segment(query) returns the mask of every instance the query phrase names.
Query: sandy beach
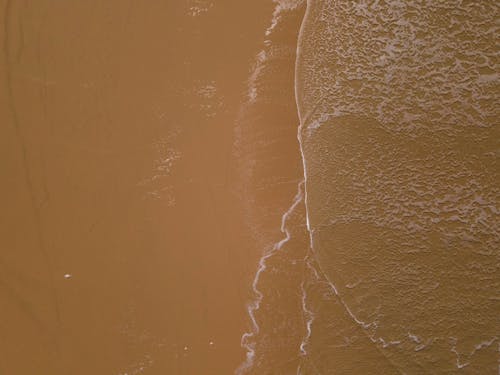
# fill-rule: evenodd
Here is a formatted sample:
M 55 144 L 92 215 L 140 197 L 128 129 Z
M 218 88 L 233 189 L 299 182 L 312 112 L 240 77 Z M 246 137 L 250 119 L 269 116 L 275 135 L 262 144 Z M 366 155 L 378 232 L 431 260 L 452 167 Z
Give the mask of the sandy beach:
M 275 6 L 269 2 L 194 1 L 182 2 L 77 2 L 67 3 L 44 1 L 33 3 L 2 1 L 1 123 L 2 174 L 1 295 L 0 372 L 7 374 L 161 374 L 230 374 L 245 358 L 239 341 L 248 324 L 245 305 L 250 293 L 249 287 L 260 251 L 246 223 L 243 203 L 238 191 L 241 179 L 234 153 L 234 125 L 248 89 L 248 74 L 263 43 Z

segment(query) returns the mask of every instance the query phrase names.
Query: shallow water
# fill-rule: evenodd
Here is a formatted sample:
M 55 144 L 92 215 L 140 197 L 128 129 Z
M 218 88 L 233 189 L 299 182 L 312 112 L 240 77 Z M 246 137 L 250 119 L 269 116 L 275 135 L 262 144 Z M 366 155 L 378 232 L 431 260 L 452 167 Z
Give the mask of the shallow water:
M 288 230 L 262 258 L 253 285 L 256 297 L 249 309 L 253 330 L 242 339 L 249 355 L 238 373 L 272 374 L 447 373 L 496 374 L 499 370 L 499 286 L 498 165 L 498 49 L 492 44 L 499 32 L 495 24 L 499 7 L 493 2 L 431 2 L 370 1 L 357 3 L 337 1 L 309 1 L 298 41 L 295 86 L 301 125 L 299 138 L 304 167 L 305 188 L 283 216 L 286 224 L 291 210 L 308 232 Z M 300 264 L 300 272 L 289 264 Z M 301 310 L 302 320 L 295 318 Z
M 410 1 L 360 2 L 356 4 L 346 2 L 310 1 L 300 38 L 297 72 L 297 94 L 302 123 L 301 135 L 305 164 L 308 215 L 314 254 L 338 301 L 368 340 L 366 345 L 375 346 L 380 354 L 374 364 L 386 359 L 397 373 L 497 373 L 499 369 L 500 306 L 498 298 L 499 280 L 498 152 L 500 131 L 498 125 L 498 51 L 493 42 L 498 36 L 499 5 L 492 1 L 476 2 Z M 353 338 L 340 332 L 330 331 L 327 335 L 336 336 L 348 346 Z M 338 360 L 354 366 L 355 357 L 346 356 Z M 320 344 L 311 351 L 321 351 L 325 344 Z

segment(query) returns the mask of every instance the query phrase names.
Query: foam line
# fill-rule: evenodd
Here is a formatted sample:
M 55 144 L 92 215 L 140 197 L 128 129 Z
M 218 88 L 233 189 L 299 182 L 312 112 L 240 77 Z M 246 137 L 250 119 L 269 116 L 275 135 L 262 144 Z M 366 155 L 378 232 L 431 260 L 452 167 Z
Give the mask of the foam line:
M 251 323 L 251 330 L 243 334 L 241 340 L 241 345 L 246 351 L 246 360 L 236 369 L 235 374 L 240 375 L 244 374 L 253 366 L 255 355 L 255 343 L 250 340 L 259 333 L 260 328 L 256 319 L 255 314 L 259 308 L 263 298 L 263 293 L 258 289 L 258 285 L 261 275 L 267 268 L 266 264 L 268 259 L 281 249 L 283 245 L 289 241 L 291 237 L 290 233 L 286 226 L 288 218 L 303 199 L 304 195 L 303 190 L 304 183 L 302 180 L 298 185 L 298 191 L 294 198 L 290 207 L 282 216 L 281 221 L 281 232 L 285 234 L 284 238 L 274 244 L 271 250 L 267 252 L 260 258 L 255 276 L 252 283 L 252 289 L 254 294 L 254 298 L 247 306 L 247 310 Z M 257 80 L 262 70 L 267 59 L 266 50 L 264 49 L 257 54 L 256 62 L 248 81 L 248 100 L 246 105 L 253 103 L 257 98 Z M 294 9 L 300 5 L 303 0 L 292 1 L 274 0 L 276 5 L 272 17 L 270 25 L 265 32 L 265 38 L 264 45 L 269 46 L 270 42 L 269 37 L 279 22 L 283 11 Z
M 300 344 L 299 349 L 302 356 L 307 356 L 307 346 L 309 342 L 312 332 L 312 324 L 314 323 L 315 317 L 314 313 L 308 308 L 307 303 L 307 299 L 306 282 L 304 278 L 301 283 L 301 302 L 302 308 L 306 322 L 306 333 Z M 305 259 L 305 262 L 308 268 L 317 276 L 316 270 L 312 266 L 310 262 L 311 258 L 308 254 Z
M 255 356 L 255 343 L 250 340 L 259 333 L 260 328 L 256 319 L 255 314 L 260 307 L 263 297 L 263 293 L 259 290 L 258 286 L 261 274 L 267 269 L 267 260 L 273 256 L 277 252 L 290 240 L 291 236 L 289 229 L 287 227 L 287 223 L 289 216 L 293 213 L 295 209 L 303 199 L 303 188 L 304 184 L 302 180 L 298 185 L 298 189 L 297 193 L 293 199 L 291 206 L 288 209 L 282 216 L 281 223 L 281 232 L 285 235 L 283 239 L 275 243 L 271 250 L 270 250 L 260 258 L 257 271 L 253 280 L 252 287 L 255 297 L 247 306 L 247 310 L 251 323 L 251 328 L 250 332 L 246 332 L 242 337 L 241 342 L 242 347 L 246 349 L 246 359 L 240 367 L 236 370 L 236 374 L 239 375 L 243 374 L 253 365 Z
M 307 190 L 308 183 L 307 168 L 303 138 L 303 132 L 308 129 L 307 124 L 309 120 L 315 113 L 325 98 L 321 96 L 307 113 L 303 114 L 301 110 L 300 100 L 299 73 L 299 62 L 301 58 L 301 51 L 300 47 L 304 32 L 306 22 L 308 18 L 311 7 L 311 0 L 307 0 L 306 5 L 306 9 L 299 32 L 297 43 L 295 69 L 295 96 L 299 123 L 297 135 L 303 166 L 304 180 L 304 201 L 305 207 L 307 228 L 310 238 L 310 248 L 314 256 L 314 230 L 310 224 L 308 189 Z M 394 366 L 391 360 L 380 350 L 379 343 L 384 347 L 391 345 L 399 344 L 399 341 L 387 341 L 380 337 L 376 338 L 365 330 L 372 328 L 377 329 L 377 322 L 368 323 L 361 320 L 354 314 L 339 293 L 337 288 L 333 282 L 329 279 L 319 263 L 318 262 L 315 272 L 319 273 L 323 279 L 327 282 L 329 286 L 351 319 L 362 328 L 364 333 L 370 341 L 374 343 L 378 351 Z M 305 340 L 309 338 L 311 332 L 307 331 Z M 395 367 L 399 373 L 399 368 Z M 305 346 L 300 345 L 303 349 Z

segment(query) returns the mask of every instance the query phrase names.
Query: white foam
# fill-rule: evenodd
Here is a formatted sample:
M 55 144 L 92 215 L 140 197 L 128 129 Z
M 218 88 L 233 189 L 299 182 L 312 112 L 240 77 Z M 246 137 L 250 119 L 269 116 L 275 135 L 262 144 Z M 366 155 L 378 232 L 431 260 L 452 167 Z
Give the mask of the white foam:
M 259 333 L 260 328 L 255 316 L 256 312 L 259 308 L 263 298 L 263 293 L 259 290 L 258 285 L 261 275 L 267 268 L 266 264 L 268 259 L 281 249 L 283 245 L 289 241 L 291 237 L 290 232 L 286 226 L 288 218 L 303 199 L 303 182 L 300 182 L 298 186 L 298 191 L 294 198 L 292 203 L 288 210 L 282 215 L 281 224 L 281 232 L 286 235 L 284 238 L 274 244 L 271 250 L 269 251 L 260 258 L 257 271 L 252 284 L 252 289 L 255 296 L 254 300 L 247 305 L 247 309 L 248 315 L 251 321 L 251 331 L 243 334 L 241 341 L 241 346 L 247 350 L 246 359 L 236 371 L 236 374 L 244 374 L 247 370 L 251 368 L 254 363 L 255 353 L 255 343 L 250 341 L 255 336 Z
M 271 24 L 266 30 L 265 35 L 267 36 L 271 35 L 271 34 L 279 22 L 281 15 L 284 11 L 294 10 L 303 3 L 303 0 L 273 0 L 276 5 L 274 10 L 272 19 Z
M 213 2 L 206 0 L 191 0 L 189 5 L 188 14 L 192 17 L 198 17 L 205 14 L 212 8 L 213 8 L 214 4 Z
M 265 271 L 267 260 L 281 248 L 290 238 L 290 233 L 286 227 L 286 223 L 289 216 L 303 199 L 303 181 L 298 184 L 298 191 L 290 207 L 283 215 L 281 221 L 281 231 L 286 236 L 274 245 L 271 250 L 266 253 L 260 258 L 255 276 L 251 286 L 256 298 L 247 305 L 247 310 L 251 323 L 251 331 L 243 334 L 241 340 L 241 346 L 247 350 L 246 359 L 236 370 L 237 375 L 243 374 L 253 366 L 255 355 L 255 343 L 250 340 L 259 333 L 260 328 L 255 316 L 255 312 L 259 309 L 263 296 L 262 292 L 258 289 L 258 285 L 261 274 Z M 268 59 L 268 54 L 264 48 L 256 56 L 255 62 L 247 82 L 248 90 L 247 101 L 243 106 L 248 106 L 256 101 L 258 97 L 258 88 L 257 83 L 263 69 Z M 264 34 L 266 38 L 271 35 L 281 18 L 281 12 L 286 11 L 293 10 L 303 3 L 303 0 L 274 0 L 275 6 L 270 25 L 266 30 Z M 270 43 L 269 39 L 264 39 L 264 45 L 268 47 Z
M 298 80 L 298 76 L 299 62 L 301 58 L 301 51 L 300 47 L 303 36 L 306 21 L 308 17 L 311 7 L 310 0 L 308 0 L 305 14 L 299 31 L 297 45 L 295 71 L 295 94 L 297 110 L 300 123 L 299 124 L 297 136 L 299 144 L 303 164 L 304 182 L 304 202 L 305 206 L 307 227 L 310 238 L 310 247 L 314 254 L 314 229 L 311 228 L 309 210 L 307 188 L 307 168 L 303 136 L 303 131 L 308 130 L 308 123 L 310 119 L 314 117 L 316 111 L 324 100 L 324 96 L 319 98 L 309 112 L 302 114 L 301 107 Z M 334 283 L 330 280 L 322 269 L 319 263 L 315 272 L 321 274 L 321 278 L 325 280 L 351 319 L 358 325 L 362 327 L 365 334 L 373 343 L 380 344 L 384 347 L 401 344 L 400 340 L 386 340 L 381 337 L 375 337 L 375 331 L 377 327 L 377 321 L 367 322 L 363 321 L 356 316 L 340 295 L 337 288 Z M 369 334 L 367 330 L 373 328 L 373 333 Z M 300 372 L 300 365 L 297 371 Z M 310 331 L 306 333 L 310 336 Z M 301 345 L 301 349 L 306 347 Z
M 306 349 L 312 334 L 312 324 L 314 323 L 315 317 L 314 312 L 308 308 L 307 303 L 307 294 L 305 284 L 305 280 L 303 280 L 301 284 L 301 302 L 302 308 L 306 322 L 306 333 L 300 344 L 299 348 L 300 352 L 303 356 L 307 355 L 307 349 Z M 307 267 L 317 275 L 315 269 L 311 266 L 310 261 L 310 256 L 308 255 L 305 260 Z
M 498 117 L 498 110 L 495 104 L 495 84 L 498 80 L 498 64 L 496 48 L 484 48 L 487 44 L 475 42 L 488 39 L 494 40 L 499 30 L 494 21 L 499 7 L 493 2 L 457 2 L 437 0 L 427 1 L 425 7 L 418 1 L 387 0 L 360 2 L 322 1 L 321 14 L 316 16 L 323 22 L 316 29 L 324 29 L 324 34 L 311 38 L 315 54 L 307 68 L 308 82 L 316 82 L 306 95 L 313 101 L 323 93 L 334 99 L 335 107 L 338 112 L 377 119 L 382 124 L 390 124 L 391 130 L 411 133 L 415 130 L 425 127 L 430 131 L 450 130 L 468 126 L 492 126 L 484 120 L 489 116 Z M 447 28 L 437 23 L 429 22 L 428 14 L 447 14 Z M 343 68 L 331 70 L 325 67 L 333 61 Z M 322 37 L 327 33 L 335 33 L 335 39 Z M 330 101 L 321 112 L 333 107 Z M 352 86 L 351 80 L 357 80 L 360 86 Z M 422 15 L 417 18 L 409 17 L 416 12 Z M 360 46 L 352 44 L 359 41 L 366 41 Z M 440 97 L 438 101 L 428 99 L 435 96 Z

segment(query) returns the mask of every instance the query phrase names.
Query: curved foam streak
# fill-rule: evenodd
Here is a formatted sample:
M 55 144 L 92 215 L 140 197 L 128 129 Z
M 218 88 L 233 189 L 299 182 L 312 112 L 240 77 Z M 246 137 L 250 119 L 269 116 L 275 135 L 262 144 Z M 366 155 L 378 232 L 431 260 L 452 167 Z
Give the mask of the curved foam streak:
M 270 25 L 267 29 L 265 33 L 266 36 L 269 36 L 277 25 L 281 17 L 281 13 L 286 10 L 292 10 L 296 8 L 303 3 L 303 0 L 273 0 L 276 4 L 273 14 L 272 20 Z
M 298 74 L 298 69 L 300 56 L 300 45 L 303 37 L 304 27 L 310 8 L 310 0 L 308 0 L 305 14 L 299 31 L 297 45 L 295 71 L 295 94 L 297 110 L 300 123 L 298 129 L 297 139 L 298 139 L 303 166 L 304 178 L 304 200 L 306 216 L 306 223 L 310 238 L 310 246 L 312 251 L 314 251 L 313 232 L 315 231 L 310 227 L 308 200 L 307 195 L 307 168 L 302 134 L 302 130 L 307 128 L 307 122 L 314 114 L 323 98 L 320 98 L 310 111 L 306 113 L 304 117 L 302 116 L 300 106 L 299 99 Z M 318 264 L 319 271 L 325 279 L 346 310 L 353 320 L 364 328 L 368 328 L 374 323 L 366 323 L 360 320 L 352 313 L 350 309 L 342 300 L 335 285 L 328 278 L 321 268 L 321 264 Z
M 247 310 L 251 323 L 251 331 L 243 334 L 241 340 L 241 346 L 247 351 L 245 361 L 236 369 L 235 373 L 239 375 L 243 374 L 252 367 L 255 356 L 255 342 L 250 342 L 251 338 L 258 334 L 260 329 L 255 316 L 255 312 L 259 309 L 264 294 L 258 289 L 258 283 L 261 275 L 267 267 L 266 262 L 275 252 L 280 250 L 283 245 L 290 240 L 290 233 L 286 227 L 286 223 L 289 216 L 303 199 L 303 189 L 304 181 L 298 183 L 298 191 L 294 198 L 290 207 L 283 215 L 281 221 L 281 232 L 285 234 L 285 237 L 273 245 L 273 247 L 260 258 L 255 276 L 252 283 L 252 287 L 255 297 L 247 306 Z M 266 49 L 262 49 L 256 56 L 255 62 L 247 82 L 248 90 L 247 100 L 244 104 L 245 107 L 255 102 L 258 96 L 257 87 L 257 81 L 267 60 Z M 268 38 L 272 33 L 279 22 L 283 11 L 292 10 L 302 4 L 304 0 L 274 0 L 275 6 L 270 24 L 265 32 L 264 46 L 269 46 L 271 42 Z
M 303 114 L 301 110 L 300 99 L 300 89 L 298 80 L 299 72 L 299 62 L 301 58 L 301 50 L 300 48 L 303 37 L 306 21 L 308 18 L 311 7 L 311 0 L 307 0 L 306 5 L 306 10 L 299 30 L 297 42 L 295 69 L 295 86 L 294 84 L 296 104 L 299 121 L 297 136 L 302 160 L 304 177 L 304 202 L 305 208 L 307 229 L 310 237 L 310 248 L 314 256 L 314 229 L 311 228 L 309 216 L 309 212 L 307 188 L 307 169 L 302 132 L 307 129 L 307 122 L 315 113 L 317 109 L 322 102 L 324 98 L 320 97 L 311 109 L 307 113 Z M 377 328 L 377 322 L 368 323 L 361 320 L 354 314 L 339 293 L 337 288 L 333 282 L 329 279 L 319 263 L 316 271 L 327 283 L 349 316 L 355 323 L 361 327 L 363 332 L 371 342 L 375 343 L 377 349 L 388 361 L 393 362 L 381 350 L 378 344 L 382 344 L 384 348 L 390 345 L 395 345 L 401 343 L 398 341 L 392 342 L 388 342 L 381 337 L 377 338 L 365 331 L 370 328 Z M 305 339 L 309 340 L 311 333 L 307 329 Z M 399 368 L 395 368 L 400 372 Z M 304 347 L 301 344 L 301 349 Z
M 306 333 L 300 344 L 299 349 L 302 356 L 307 356 L 307 346 L 309 342 L 310 338 L 312 334 L 312 324 L 314 323 L 315 317 L 314 312 L 308 308 L 307 303 L 307 299 L 306 282 L 304 279 L 301 283 L 301 303 L 306 323 Z M 311 264 L 311 258 L 309 254 L 304 259 L 306 265 L 315 275 L 315 279 L 318 280 L 318 275 L 316 271 Z
M 265 32 L 264 46 L 268 46 L 272 43 L 268 38 L 276 27 L 281 19 L 281 14 L 285 11 L 293 10 L 300 6 L 303 2 L 303 0 L 274 0 L 275 6 L 270 24 Z M 248 104 L 255 102 L 258 95 L 257 84 L 257 80 L 259 77 L 266 61 L 267 61 L 267 55 L 265 47 L 258 53 L 257 53 L 253 68 L 248 80 Z
M 302 201 L 304 196 L 303 191 L 304 182 L 302 180 L 298 185 L 298 190 L 289 208 L 283 215 L 281 221 L 281 231 L 285 236 L 284 238 L 274 244 L 271 250 L 266 253 L 259 261 L 259 265 L 254 279 L 252 284 L 252 288 L 256 298 L 247 306 L 247 311 L 251 321 L 252 327 L 250 332 L 246 332 L 242 337 L 241 342 L 242 347 L 247 350 L 245 362 L 236 370 L 236 375 L 244 374 L 253 365 L 255 356 L 255 342 L 250 342 L 251 338 L 258 334 L 260 329 L 255 316 L 255 312 L 259 309 L 261 303 L 264 296 L 262 292 L 259 290 L 258 285 L 261 275 L 267 268 L 266 264 L 268 259 L 281 249 L 283 245 L 287 243 L 290 240 L 291 236 L 286 224 L 289 217 L 295 209 Z

